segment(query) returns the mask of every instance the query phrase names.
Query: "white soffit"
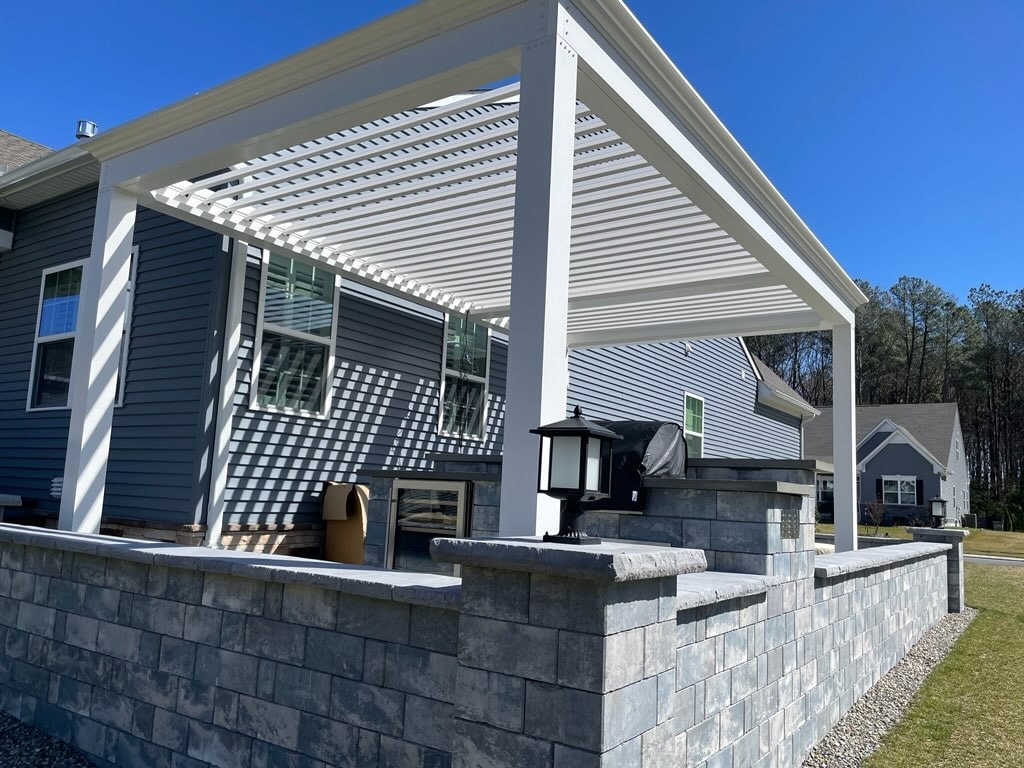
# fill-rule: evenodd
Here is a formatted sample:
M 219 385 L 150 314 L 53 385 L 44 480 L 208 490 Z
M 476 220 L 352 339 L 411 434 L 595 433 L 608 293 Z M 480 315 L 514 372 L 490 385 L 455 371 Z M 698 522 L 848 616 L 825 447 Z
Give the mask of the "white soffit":
M 183 181 L 154 191 L 147 204 L 247 241 L 324 263 L 354 278 L 449 311 L 466 312 L 496 328 L 508 328 L 518 120 L 518 83 L 432 104 L 263 156 L 195 182 Z M 583 104 L 578 102 L 570 262 L 570 345 L 585 346 L 698 336 L 726 336 L 828 327 L 801 298 L 750 254 Z

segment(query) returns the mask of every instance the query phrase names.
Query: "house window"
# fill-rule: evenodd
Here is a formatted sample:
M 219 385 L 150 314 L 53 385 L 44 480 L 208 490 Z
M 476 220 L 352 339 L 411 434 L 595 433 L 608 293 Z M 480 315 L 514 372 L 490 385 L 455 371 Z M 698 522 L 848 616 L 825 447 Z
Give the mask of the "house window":
M 440 433 L 466 437 L 483 438 L 486 413 L 490 345 L 489 332 L 485 327 L 470 321 L 464 316 L 451 315 L 446 318 L 441 400 Z
M 953 501 L 954 509 L 957 508 L 957 489 L 955 485 L 954 485 L 952 489 L 953 497 Z
M 684 436 L 687 444 L 688 456 L 692 458 L 701 458 L 703 454 L 704 434 L 704 398 L 686 393 L 684 399 L 685 404 L 684 423 Z
M 313 265 L 270 252 L 264 258 L 261 285 L 261 300 L 258 323 L 255 369 L 258 373 L 251 404 L 256 407 L 323 416 L 329 409 L 329 385 L 332 379 L 337 308 L 337 279 L 335 275 Z
M 887 504 L 900 505 L 915 505 L 917 500 L 917 478 L 905 476 L 884 476 L 882 480 L 883 502 Z
M 955 443 L 955 452 L 956 458 L 959 462 L 960 458 L 960 440 L 956 438 Z
M 49 269 L 43 271 L 36 327 L 28 402 L 28 410 L 60 409 L 68 407 L 74 345 L 85 264 L 81 261 Z M 125 315 L 118 358 L 118 373 L 115 405 L 122 405 L 124 392 L 124 378 L 122 374 L 126 367 L 132 308 L 132 300 L 138 249 L 133 248 L 130 260 L 130 274 L 125 296 Z
M 817 480 L 817 501 L 825 503 L 832 503 L 834 500 L 834 477 L 819 477 Z

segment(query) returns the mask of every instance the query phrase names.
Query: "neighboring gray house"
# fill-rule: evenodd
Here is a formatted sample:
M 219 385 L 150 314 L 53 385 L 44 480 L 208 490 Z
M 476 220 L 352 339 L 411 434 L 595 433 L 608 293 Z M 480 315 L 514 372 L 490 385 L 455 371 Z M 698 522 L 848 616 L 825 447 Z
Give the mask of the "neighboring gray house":
M 858 406 L 856 414 L 857 436 L 858 502 L 863 516 L 868 504 L 877 499 L 883 501 L 886 520 L 898 523 L 931 521 L 931 500 L 937 497 L 946 500 L 946 522 L 959 523 L 963 515 L 970 511 L 970 483 L 957 403 Z M 809 424 L 805 432 L 805 457 L 832 460 L 832 427 L 830 408 L 821 408 L 822 416 Z M 817 496 L 820 510 L 827 515 L 832 509 L 832 477 L 823 475 L 817 479 Z
M 283 252 L 270 254 L 153 210 L 139 209 L 129 290 L 104 508 L 103 531 L 198 543 L 203 538 L 210 500 L 218 385 L 232 262 L 245 261 L 241 348 L 226 492 L 225 541 L 228 545 L 291 551 L 317 551 L 320 522 L 319 493 L 324 480 L 358 481 L 374 470 L 428 470 L 436 452 L 496 453 L 502 446 L 507 338 L 452 316 L 358 284 Z M 69 424 L 68 396 L 79 287 L 94 223 L 97 165 L 73 146 L 0 179 L 0 208 L 13 218 L 13 249 L 0 253 L 0 281 L 5 293 L 0 316 L 0 493 L 20 495 L 33 521 L 56 518 Z M 802 420 L 817 413 L 754 363 L 740 338 L 574 350 L 570 355 L 568 402 L 594 418 L 684 421 L 692 455 L 711 457 L 800 458 Z

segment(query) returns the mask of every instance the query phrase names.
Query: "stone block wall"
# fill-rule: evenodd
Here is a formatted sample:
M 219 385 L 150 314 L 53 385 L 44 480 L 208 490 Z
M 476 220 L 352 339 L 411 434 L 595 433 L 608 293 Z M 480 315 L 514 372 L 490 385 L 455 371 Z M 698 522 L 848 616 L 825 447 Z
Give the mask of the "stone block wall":
M 946 542 L 915 542 L 814 558 L 813 535 L 802 532 L 786 573 L 752 574 L 707 571 L 703 551 L 617 543 L 588 547 L 544 544 L 534 539 L 434 540 L 437 557 L 461 565 L 462 578 L 403 573 L 287 558 L 0 526 L 0 708 L 78 747 L 99 765 L 199 768 L 210 765 L 246 768 L 295 767 L 530 768 L 762 768 L 795 766 L 864 691 L 899 660 L 917 637 L 953 605 L 956 549 Z
M 282 557 L 258 556 L 89 537 L 70 537 L 0 525 L 0 705 L 6 711 L 74 745 L 100 766 L 202 767 L 449 765 L 458 637 L 457 580 L 440 577 L 406 578 Z

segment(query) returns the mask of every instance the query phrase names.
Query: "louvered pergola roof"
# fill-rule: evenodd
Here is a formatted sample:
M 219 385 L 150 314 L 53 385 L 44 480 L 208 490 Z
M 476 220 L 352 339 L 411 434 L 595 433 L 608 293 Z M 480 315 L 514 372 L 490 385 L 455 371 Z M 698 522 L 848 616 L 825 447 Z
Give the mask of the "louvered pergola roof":
M 248 161 L 195 182 L 184 181 L 153 191 L 154 200 L 181 216 L 327 264 L 366 281 L 503 329 L 509 325 L 519 105 L 517 83 L 498 89 L 474 93 L 408 111 Z M 679 326 L 729 323 L 731 333 L 769 317 L 773 327 L 817 327 L 822 321 L 796 293 L 736 241 L 582 102 L 577 102 L 570 266 L 570 344 L 581 345 L 677 336 Z
M 138 194 L 141 203 L 249 242 L 327 264 L 354 279 L 506 330 L 515 324 L 510 295 L 520 106 L 520 54 L 557 22 L 579 56 L 570 253 L 568 340 L 570 347 L 817 329 L 848 321 L 864 297 L 619 0 L 436 0 L 422 3 L 81 144 L 108 168 L 113 183 Z M 512 84 L 473 91 L 464 87 L 498 81 Z

